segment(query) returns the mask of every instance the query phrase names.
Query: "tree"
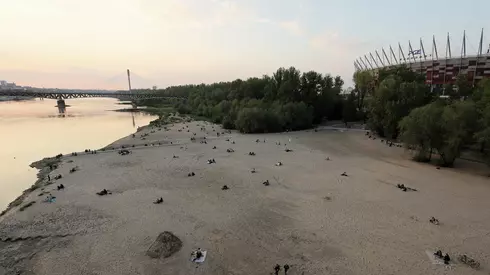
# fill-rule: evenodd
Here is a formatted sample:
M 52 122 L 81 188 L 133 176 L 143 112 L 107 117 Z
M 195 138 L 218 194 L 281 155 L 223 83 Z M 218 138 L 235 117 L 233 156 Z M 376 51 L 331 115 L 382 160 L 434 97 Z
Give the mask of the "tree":
M 477 124 L 477 118 L 478 116 L 475 108 L 475 104 L 471 101 L 457 101 L 445 107 L 441 117 L 441 121 L 443 130 L 443 141 L 438 151 L 442 161 L 442 165 L 450 167 L 453 166 L 455 159 L 459 156 L 464 145 L 470 142 L 474 135 Z
M 364 106 L 364 100 L 367 95 L 372 95 L 375 87 L 375 81 L 373 73 L 370 71 L 358 71 L 354 73 L 353 80 L 355 84 L 355 88 L 354 90 L 356 97 L 357 109 L 359 110 L 363 110 Z
M 381 136 L 393 139 L 397 137 L 399 132 L 398 126 L 401 119 L 410 113 L 411 110 L 417 107 L 422 106 L 430 102 L 432 98 L 429 88 L 424 84 L 416 81 L 408 82 L 402 81 L 402 78 L 394 75 L 385 78 L 375 90 L 374 94 L 370 102 L 368 126 Z
M 348 98 L 344 100 L 343 105 L 342 115 L 344 123 L 347 125 L 348 122 L 356 121 L 357 119 L 357 113 L 358 115 L 356 104 L 356 95 L 354 91 L 352 91 L 347 97 Z
M 410 114 L 402 119 L 400 123 L 400 138 L 404 143 L 406 147 L 415 149 L 418 153 L 414 156 L 414 160 L 423 162 L 430 161 L 432 156 L 433 150 L 440 147 L 442 143 L 443 131 L 440 119 L 444 110 L 444 103 L 439 101 L 420 107 L 413 109 Z

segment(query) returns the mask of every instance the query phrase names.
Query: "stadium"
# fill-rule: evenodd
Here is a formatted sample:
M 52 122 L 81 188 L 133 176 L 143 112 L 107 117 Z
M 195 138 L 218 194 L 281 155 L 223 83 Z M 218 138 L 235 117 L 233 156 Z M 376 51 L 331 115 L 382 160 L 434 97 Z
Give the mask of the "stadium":
M 483 41 L 484 33 L 482 28 L 477 53 L 467 55 L 466 48 L 466 32 L 463 33 L 461 48 L 461 54 L 458 56 L 453 56 L 451 50 L 451 40 L 448 33 L 447 37 L 444 56 L 439 55 L 435 37 L 434 35 L 432 41 L 431 53 L 429 54 L 425 51 L 422 39 L 421 38 L 419 44 L 415 50 L 409 40 L 407 54 L 405 54 L 400 43 L 398 43 L 398 56 L 391 46 L 386 52 L 384 48 L 379 52 L 376 50 L 365 55 L 355 60 L 354 64 L 356 71 L 363 70 L 372 70 L 376 71 L 383 68 L 388 68 L 396 66 L 405 65 L 414 71 L 418 71 L 426 76 L 426 83 L 432 85 L 441 85 L 454 83 L 458 74 L 465 74 L 473 85 L 485 77 L 490 77 L 490 45 L 484 49 Z

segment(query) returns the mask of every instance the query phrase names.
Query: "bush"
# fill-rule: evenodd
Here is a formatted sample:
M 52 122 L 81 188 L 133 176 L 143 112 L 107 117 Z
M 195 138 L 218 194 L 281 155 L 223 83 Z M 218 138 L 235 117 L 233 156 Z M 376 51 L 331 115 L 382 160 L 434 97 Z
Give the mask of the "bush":
M 238 114 L 238 116 L 235 122 L 236 129 L 244 133 L 254 133 L 275 132 L 280 131 L 282 127 L 279 119 L 277 115 L 270 111 L 262 109 L 256 108 L 243 108 Z

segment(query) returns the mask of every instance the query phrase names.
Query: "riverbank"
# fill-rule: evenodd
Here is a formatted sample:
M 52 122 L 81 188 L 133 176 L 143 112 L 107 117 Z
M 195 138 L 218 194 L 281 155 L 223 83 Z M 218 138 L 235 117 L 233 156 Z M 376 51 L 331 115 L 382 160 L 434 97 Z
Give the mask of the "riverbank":
M 482 274 L 456 261 L 458 254 L 466 254 L 480 261 L 483 272 L 488 271 L 490 237 L 489 186 L 487 178 L 462 172 L 455 169 L 438 169 L 408 160 L 402 148 L 390 147 L 369 139 L 360 131 L 340 131 L 330 130 L 254 135 L 246 135 L 225 131 L 219 126 L 204 122 L 187 122 L 143 127 L 136 133 L 123 138 L 96 152 L 62 157 L 56 169 L 41 169 L 40 178 L 63 176 L 49 185 L 42 185 L 26 194 L 22 204 L 14 207 L 0 219 L 0 274 L 72 274 L 270 274 L 275 264 L 290 265 L 289 274 Z M 182 241 L 182 249 L 167 258 L 150 258 L 146 253 L 159 233 L 170 231 Z M 442 265 L 433 264 L 424 252 L 437 250 L 449 253 L 454 258 L 450 271 Z M 208 251 L 204 264 L 189 262 L 191 252 L 198 248 Z M 418 191 L 402 192 L 396 185 L 403 184 Z M 53 203 L 42 202 L 49 193 L 57 198 Z M 428 222 L 432 215 L 440 220 L 439 226 Z M 105 188 L 111 195 L 99 196 L 95 194 Z M 125 156 L 117 152 L 123 147 L 131 152 Z M 158 197 L 164 200 L 159 204 L 153 203 Z M 61 184 L 66 188 L 58 191 L 56 187 Z M 38 164 L 46 168 L 46 161 Z M 19 210 L 33 201 L 29 207 Z

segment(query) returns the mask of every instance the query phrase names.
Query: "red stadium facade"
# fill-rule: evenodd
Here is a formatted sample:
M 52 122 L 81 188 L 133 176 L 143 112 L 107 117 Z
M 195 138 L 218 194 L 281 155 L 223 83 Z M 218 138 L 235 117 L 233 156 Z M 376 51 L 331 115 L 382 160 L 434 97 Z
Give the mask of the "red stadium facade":
M 432 50 L 432 54 L 426 54 L 422 40 L 420 40 L 420 49 L 413 50 L 411 43 L 409 41 L 408 53 L 406 56 L 400 44 L 398 44 L 398 58 L 390 45 L 388 55 L 384 49 L 381 50 L 381 56 L 376 49 L 375 56 L 371 53 L 355 60 L 354 65 L 356 70 L 372 70 L 376 71 L 382 68 L 404 65 L 410 68 L 414 71 L 418 71 L 426 76 L 426 83 L 430 85 L 441 85 L 454 83 L 458 74 L 463 74 L 467 75 L 469 81 L 474 84 L 484 78 L 490 78 L 490 45 L 488 49 L 483 49 L 483 31 L 482 29 L 478 50 L 476 55 L 466 55 L 466 35 L 464 32 L 463 37 L 461 55 L 457 57 L 453 57 L 451 53 L 451 48 L 450 39 L 448 34 L 446 46 L 446 53 L 444 57 L 439 57 L 434 37 L 433 36 Z

